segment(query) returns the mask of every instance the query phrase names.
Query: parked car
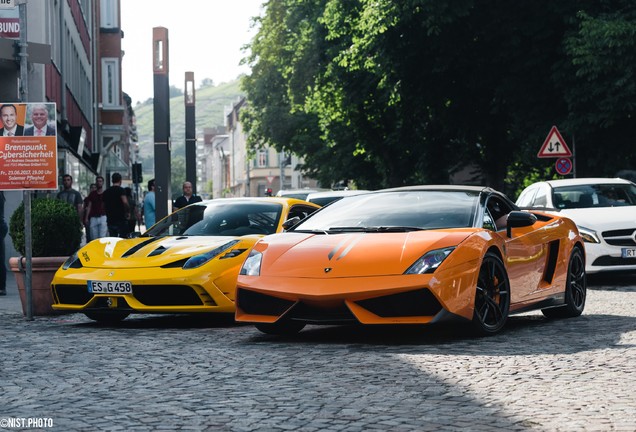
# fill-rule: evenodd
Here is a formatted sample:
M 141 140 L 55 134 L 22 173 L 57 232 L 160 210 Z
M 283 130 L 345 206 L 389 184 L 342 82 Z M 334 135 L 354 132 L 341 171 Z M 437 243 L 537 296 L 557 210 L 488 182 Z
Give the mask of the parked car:
M 430 324 L 453 318 L 468 321 L 479 335 L 495 334 L 502 329 L 511 313 L 540 308 L 547 317 L 575 317 L 583 312 L 586 295 L 583 242 L 574 223 L 567 218 L 552 214 L 520 211 L 506 196 L 489 188 L 462 186 L 415 186 L 377 191 L 373 193 L 345 197 L 323 208 L 288 231 L 260 239 L 249 254 L 239 274 L 237 285 L 236 320 L 255 324 L 264 333 L 292 333 L 300 331 L 306 324 Z
M 276 196 L 279 197 L 295 198 L 297 199 L 304 200 L 307 198 L 308 194 L 317 192 L 324 189 L 290 189 L 286 190 L 282 189 L 277 192 Z
M 317 192 L 312 193 L 308 194 L 305 200 L 309 202 L 312 202 L 321 206 L 324 206 L 340 199 L 346 196 L 356 195 L 370 192 L 366 190 L 355 190 L 345 189 L 343 190 L 336 190 Z
M 108 237 L 94 240 L 76 252 L 57 272 L 52 283 L 53 309 L 80 312 L 97 321 L 120 321 L 132 313 L 165 313 L 234 312 L 235 285 L 240 266 L 255 243 L 260 237 L 282 231 L 286 221 L 299 221 L 318 209 L 317 205 L 294 199 L 282 198 L 229 198 L 210 200 L 193 204 L 178 210 L 159 221 L 138 238 L 126 239 Z
M 616 178 L 578 178 L 572 179 L 554 180 L 534 183 L 522 191 L 516 203 L 521 208 L 538 208 L 571 218 L 576 223 L 585 242 L 586 254 L 586 273 L 594 273 L 616 271 L 636 271 L 636 184 L 624 179 Z

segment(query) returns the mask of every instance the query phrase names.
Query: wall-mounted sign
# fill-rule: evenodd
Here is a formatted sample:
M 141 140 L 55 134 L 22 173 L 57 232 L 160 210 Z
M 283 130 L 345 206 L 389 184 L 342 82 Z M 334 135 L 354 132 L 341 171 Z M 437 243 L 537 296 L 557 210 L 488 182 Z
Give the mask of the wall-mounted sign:
M 57 160 L 56 109 L 55 103 L 0 103 L 0 190 L 58 190 Z

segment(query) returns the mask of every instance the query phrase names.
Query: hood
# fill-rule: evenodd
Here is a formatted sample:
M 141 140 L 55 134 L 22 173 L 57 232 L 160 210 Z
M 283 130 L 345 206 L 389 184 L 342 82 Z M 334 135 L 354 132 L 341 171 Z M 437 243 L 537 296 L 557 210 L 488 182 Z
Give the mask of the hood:
M 596 230 L 601 231 L 630 228 L 636 228 L 636 206 L 617 206 L 615 207 L 589 208 L 573 209 L 565 209 L 559 212 L 560 215 L 566 216 L 573 220 L 577 225 Z
M 419 258 L 428 251 L 457 245 L 475 231 L 473 229 L 459 231 L 418 231 L 402 233 L 350 233 L 323 235 L 315 234 L 289 233 L 268 237 L 261 270 L 263 276 L 272 275 L 288 277 L 328 278 L 343 277 L 401 275 Z
M 103 268 L 141 268 L 156 267 L 172 263 L 211 250 L 238 238 L 231 236 L 218 237 L 214 236 L 180 236 L 178 237 L 141 237 L 133 239 L 125 239 L 110 237 L 96 239 L 78 251 L 78 256 L 84 267 Z M 244 236 L 241 240 L 252 238 L 251 247 L 261 236 Z M 241 245 L 245 248 L 245 242 L 236 243 L 235 247 Z

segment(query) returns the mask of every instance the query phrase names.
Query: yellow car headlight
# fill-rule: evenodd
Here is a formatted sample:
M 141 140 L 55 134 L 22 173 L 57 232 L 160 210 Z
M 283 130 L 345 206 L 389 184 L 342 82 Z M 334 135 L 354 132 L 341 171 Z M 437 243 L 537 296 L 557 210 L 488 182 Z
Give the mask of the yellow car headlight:
M 183 269 L 191 269 L 199 267 L 203 265 L 216 257 L 229 248 L 240 242 L 237 240 L 233 240 L 207 252 L 193 256 L 187 260 L 183 266 Z

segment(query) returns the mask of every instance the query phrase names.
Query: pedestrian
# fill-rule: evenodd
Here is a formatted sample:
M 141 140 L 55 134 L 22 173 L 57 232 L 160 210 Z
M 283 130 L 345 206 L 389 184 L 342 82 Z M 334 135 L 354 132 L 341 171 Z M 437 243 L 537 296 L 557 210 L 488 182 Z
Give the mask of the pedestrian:
M 190 204 L 202 201 L 201 197 L 193 194 L 193 190 L 192 183 L 188 181 L 185 181 L 182 186 L 183 194 L 181 197 L 177 198 L 173 204 L 173 210 L 179 209 L 184 207 Z
M 92 240 L 104 237 L 108 234 L 106 213 L 103 202 L 103 188 L 104 178 L 101 176 L 96 176 L 96 189 L 90 193 L 87 198 L 88 202 L 85 214 L 85 226 L 89 227 L 90 233 L 90 240 Z
M 30 117 L 33 125 L 25 128 L 24 132 L 24 136 L 56 136 L 55 128 L 48 123 L 49 119 L 49 113 L 46 104 L 34 104 L 31 109 L 31 115 Z
M 5 259 L 5 238 L 8 232 L 8 227 L 6 222 L 4 218 L 4 211 L 5 199 L 4 192 L 0 190 L 0 296 L 6 295 L 6 285 L 7 269 Z
M 130 208 L 128 220 L 128 225 L 126 235 L 127 238 L 130 233 L 135 232 L 137 224 L 141 224 L 141 216 L 138 203 L 134 198 L 132 194 L 132 189 L 129 187 L 125 187 L 124 189 Z
M 92 239 L 90 235 L 90 231 L 89 226 L 85 225 L 85 229 L 86 243 L 89 243 Z M 88 199 L 88 195 L 84 198 L 83 205 L 83 216 L 87 215 Z M 98 188 L 97 187 L 95 183 L 91 183 L 89 187 L 89 194 L 96 190 Z M 83 224 L 84 222 L 84 217 L 83 219 Z
M 144 198 L 143 205 L 143 213 L 144 221 L 146 229 L 150 228 L 151 226 L 155 224 L 156 220 L 155 195 L 155 179 L 150 179 L 147 184 L 148 188 L 148 192 Z
M 116 172 L 111 175 L 111 185 L 103 194 L 103 202 L 107 219 L 108 232 L 111 237 L 117 237 L 126 238 L 128 229 L 128 219 L 130 216 L 130 206 L 124 190 L 121 186 L 122 178 L 121 174 Z
M 63 190 L 59 191 L 57 195 L 57 199 L 64 201 L 72 205 L 77 211 L 80 222 L 83 226 L 84 221 L 83 214 L 84 210 L 83 205 L 84 200 L 82 198 L 80 192 L 72 188 L 73 182 L 72 176 L 68 174 L 64 174 L 62 178 L 63 182 Z
M 12 104 L 4 104 L 0 106 L 0 117 L 2 121 L 3 127 L 0 131 L 0 136 L 22 136 L 24 132 L 24 126 L 17 124 L 17 107 Z

